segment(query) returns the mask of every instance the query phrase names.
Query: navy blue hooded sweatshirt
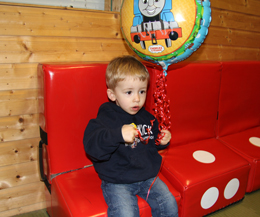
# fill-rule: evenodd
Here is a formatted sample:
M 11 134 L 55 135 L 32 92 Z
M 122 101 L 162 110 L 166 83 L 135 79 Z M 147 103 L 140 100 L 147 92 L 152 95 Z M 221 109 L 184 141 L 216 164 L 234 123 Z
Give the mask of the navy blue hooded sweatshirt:
M 151 127 L 151 120 L 155 119 L 155 117 L 143 108 L 138 113 L 134 115 L 129 114 L 112 102 L 108 102 L 101 105 L 96 119 L 91 119 L 86 127 L 83 140 L 85 151 L 92 161 L 96 171 L 102 180 L 118 184 L 125 184 L 143 181 L 156 176 L 159 172 L 162 159 L 158 152 L 158 150 L 166 148 L 168 146 L 155 145 L 155 140 L 159 132 L 158 127 L 158 121 L 155 120 L 149 135 L 147 131 L 147 128 Z M 133 148 L 130 144 L 126 144 L 123 139 L 121 130 L 123 125 L 133 123 L 135 124 L 141 133 L 143 139 L 149 138 L 148 144 L 145 144 L 138 139 L 137 145 Z

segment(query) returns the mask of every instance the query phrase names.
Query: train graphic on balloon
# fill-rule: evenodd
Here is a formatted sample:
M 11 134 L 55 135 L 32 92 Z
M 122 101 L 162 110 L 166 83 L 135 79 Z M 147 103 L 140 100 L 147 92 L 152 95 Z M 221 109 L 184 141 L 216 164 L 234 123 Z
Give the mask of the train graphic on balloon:
M 171 11 L 172 7 L 172 0 L 134 0 L 134 13 L 133 24 L 131 27 L 131 39 L 133 43 L 140 44 L 142 49 L 146 49 L 145 41 L 151 41 L 152 45 L 157 45 L 159 40 L 165 40 L 165 47 L 172 47 L 172 41 L 174 41 L 181 37 L 182 37 L 182 27 L 181 29 L 176 21 L 175 22 L 174 16 Z

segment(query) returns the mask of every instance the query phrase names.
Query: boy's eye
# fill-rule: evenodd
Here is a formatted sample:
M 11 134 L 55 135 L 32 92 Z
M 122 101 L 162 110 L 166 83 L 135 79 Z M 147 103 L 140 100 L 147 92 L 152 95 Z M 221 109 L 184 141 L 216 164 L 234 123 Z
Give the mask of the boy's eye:
M 145 94 L 147 92 L 145 90 L 141 90 L 140 93 L 141 94 Z
M 126 94 L 129 95 L 133 92 L 131 91 L 127 91 Z

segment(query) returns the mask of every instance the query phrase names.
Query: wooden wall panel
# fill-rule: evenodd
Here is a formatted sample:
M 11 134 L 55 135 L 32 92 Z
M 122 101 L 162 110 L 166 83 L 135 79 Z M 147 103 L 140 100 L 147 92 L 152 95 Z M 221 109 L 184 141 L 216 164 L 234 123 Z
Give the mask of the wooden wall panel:
M 112 11 L 116 11 L 119 12 L 120 11 L 123 0 L 113 0 L 112 9 Z
M 216 27 L 221 27 L 227 29 L 233 29 L 251 32 L 260 31 L 259 27 L 260 23 L 260 17 L 252 15 L 229 11 L 217 9 L 212 9 L 212 19 L 210 27 L 211 28 L 212 26 Z
M 38 125 L 39 115 L 37 114 L 32 114 L 28 115 L 24 115 L 5 117 L 0 118 L 0 140 L 1 142 L 5 142 L 19 140 L 32 138 L 39 137 L 39 129 Z
M 27 114 L 37 114 L 38 112 L 38 89 L 31 89 L 27 90 L 15 90 L 1 91 L 0 94 L 0 106 L 1 108 L 0 113 L 0 117 L 5 116 L 11 116 Z
M 13 36 L 0 36 L 0 59 L 2 59 L 2 63 L 12 63 L 16 61 L 23 63 L 47 62 L 86 61 L 108 61 L 112 58 L 121 55 L 128 54 L 130 49 L 126 46 L 123 40 L 103 39 L 86 38 L 48 37 L 37 37 L 23 36 L 19 37 Z
M 10 188 L 24 185 L 29 184 L 33 182 L 37 182 L 39 181 L 39 177 L 37 167 L 38 163 L 35 159 L 34 161 L 6 166 L 0 168 L 0 174 L 1 178 L 5 181 L 0 182 L 0 188 L 2 189 L 6 189 Z
M 256 45 L 259 43 L 260 39 L 260 33 L 255 32 L 253 35 L 252 32 L 243 31 L 234 29 L 227 29 L 216 27 L 211 27 L 210 32 L 210 37 L 206 37 L 205 41 L 203 42 L 206 44 L 217 45 L 221 44 L 222 45 L 227 45 L 235 47 L 241 47 L 256 48 Z
M 208 44 L 210 45 L 203 44 L 199 49 L 190 56 L 188 60 L 186 60 L 187 62 L 192 61 L 201 61 L 202 59 L 207 61 L 211 61 L 214 59 L 220 61 L 245 60 L 259 60 L 259 54 L 260 50 L 255 48 L 248 48 L 236 47 L 231 49 L 231 47 L 229 46 L 218 45 L 218 46 Z
M 112 8 L 114 12 L 106 12 L 90 10 L 18 4 L 0 2 L 0 104 L 1 108 L 0 115 L 0 216 L 9 216 L 44 208 L 44 186 L 39 180 L 37 161 L 38 157 L 37 149 L 39 140 L 39 120 L 37 66 L 39 62 L 106 62 L 117 56 L 125 54 L 137 55 L 126 45 L 120 29 L 120 9 L 122 0 L 114 0 L 111 6 L 111 1 L 105 0 L 106 11 Z M 201 47 L 188 58 L 185 62 L 207 60 L 211 61 L 252 60 L 260 60 L 260 0 L 218 0 L 211 1 L 212 19 L 208 35 Z
M 46 207 L 46 202 L 44 201 L 42 202 L 36 203 L 25 206 L 23 206 L 7 210 L 7 211 L 0 212 L 0 217 L 5 217 L 12 216 L 22 213 L 32 212 L 36 210 L 43 209 Z M 42 187 L 41 189 L 43 189 Z
M 33 203 L 39 203 L 44 201 L 45 200 L 44 193 L 44 187 L 43 183 L 39 182 L 32 182 L 32 183 L 15 187 L 3 189 L 0 192 L 0 216 L 2 211 L 10 210 L 25 206 L 27 206 Z
M 20 164 L 38 160 L 38 149 L 39 137 L 37 132 L 37 137 L 28 139 L 24 139 L 15 141 L 7 142 L 1 142 L 0 145 L 0 169 L 5 166 Z M 2 176 L 0 182 L 3 181 Z
M 1 35 L 16 35 L 39 36 L 46 36 L 79 37 L 90 38 L 88 37 L 97 38 L 112 38 L 117 39 L 122 37 L 121 31 L 118 27 L 120 17 L 118 13 L 107 12 L 105 13 L 97 11 L 89 11 L 87 14 L 84 10 L 60 9 L 40 8 L 34 7 L 36 8 L 18 6 L 14 7 L 14 6 L 5 5 L 0 7 L 0 14 L 1 18 L 0 27 L 2 31 Z
M 16 90 L 27 89 L 25 90 L 38 88 L 37 73 L 37 63 L 29 64 L 14 63 L 12 64 L 0 64 L 0 91 L 12 90 Z
M 25 206 L 23 206 L 7 210 L 7 211 L 0 212 L 0 217 L 5 217 L 12 216 L 22 213 L 32 212 L 36 210 L 43 209 L 46 207 L 46 202 L 44 201 L 42 202 L 36 203 Z M 43 189 L 42 187 L 41 189 Z
M 214 8 L 219 8 L 228 11 L 234 11 L 245 14 L 250 14 L 258 16 L 260 15 L 260 11 L 259 9 L 260 5 L 260 1 L 258 0 L 215 0 L 211 1 L 211 7 Z

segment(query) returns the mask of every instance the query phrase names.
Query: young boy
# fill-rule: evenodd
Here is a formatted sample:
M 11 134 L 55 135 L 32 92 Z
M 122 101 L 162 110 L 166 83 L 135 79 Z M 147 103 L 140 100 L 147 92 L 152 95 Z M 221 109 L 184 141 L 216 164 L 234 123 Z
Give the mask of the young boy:
M 139 212 L 136 194 L 147 201 L 151 208 L 153 217 L 178 217 L 177 205 L 175 199 L 166 186 L 159 178 L 156 178 L 161 166 L 161 156 L 158 154 L 158 150 L 166 148 L 171 138 L 171 133 L 167 130 L 162 130 L 163 136 L 159 145 L 154 144 L 159 133 L 158 126 L 158 121 L 148 112 L 143 108 L 146 98 L 147 89 L 149 80 L 149 74 L 144 65 L 135 58 L 131 56 L 125 56 L 116 58 L 109 63 L 106 73 L 107 95 L 111 102 L 104 103 L 99 109 L 97 118 L 90 120 L 86 128 L 83 141 L 86 152 L 93 162 L 96 171 L 102 181 L 101 186 L 105 200 L 108 206 L 107 212 L 109 217 L 135 217 L 139 216 Z

